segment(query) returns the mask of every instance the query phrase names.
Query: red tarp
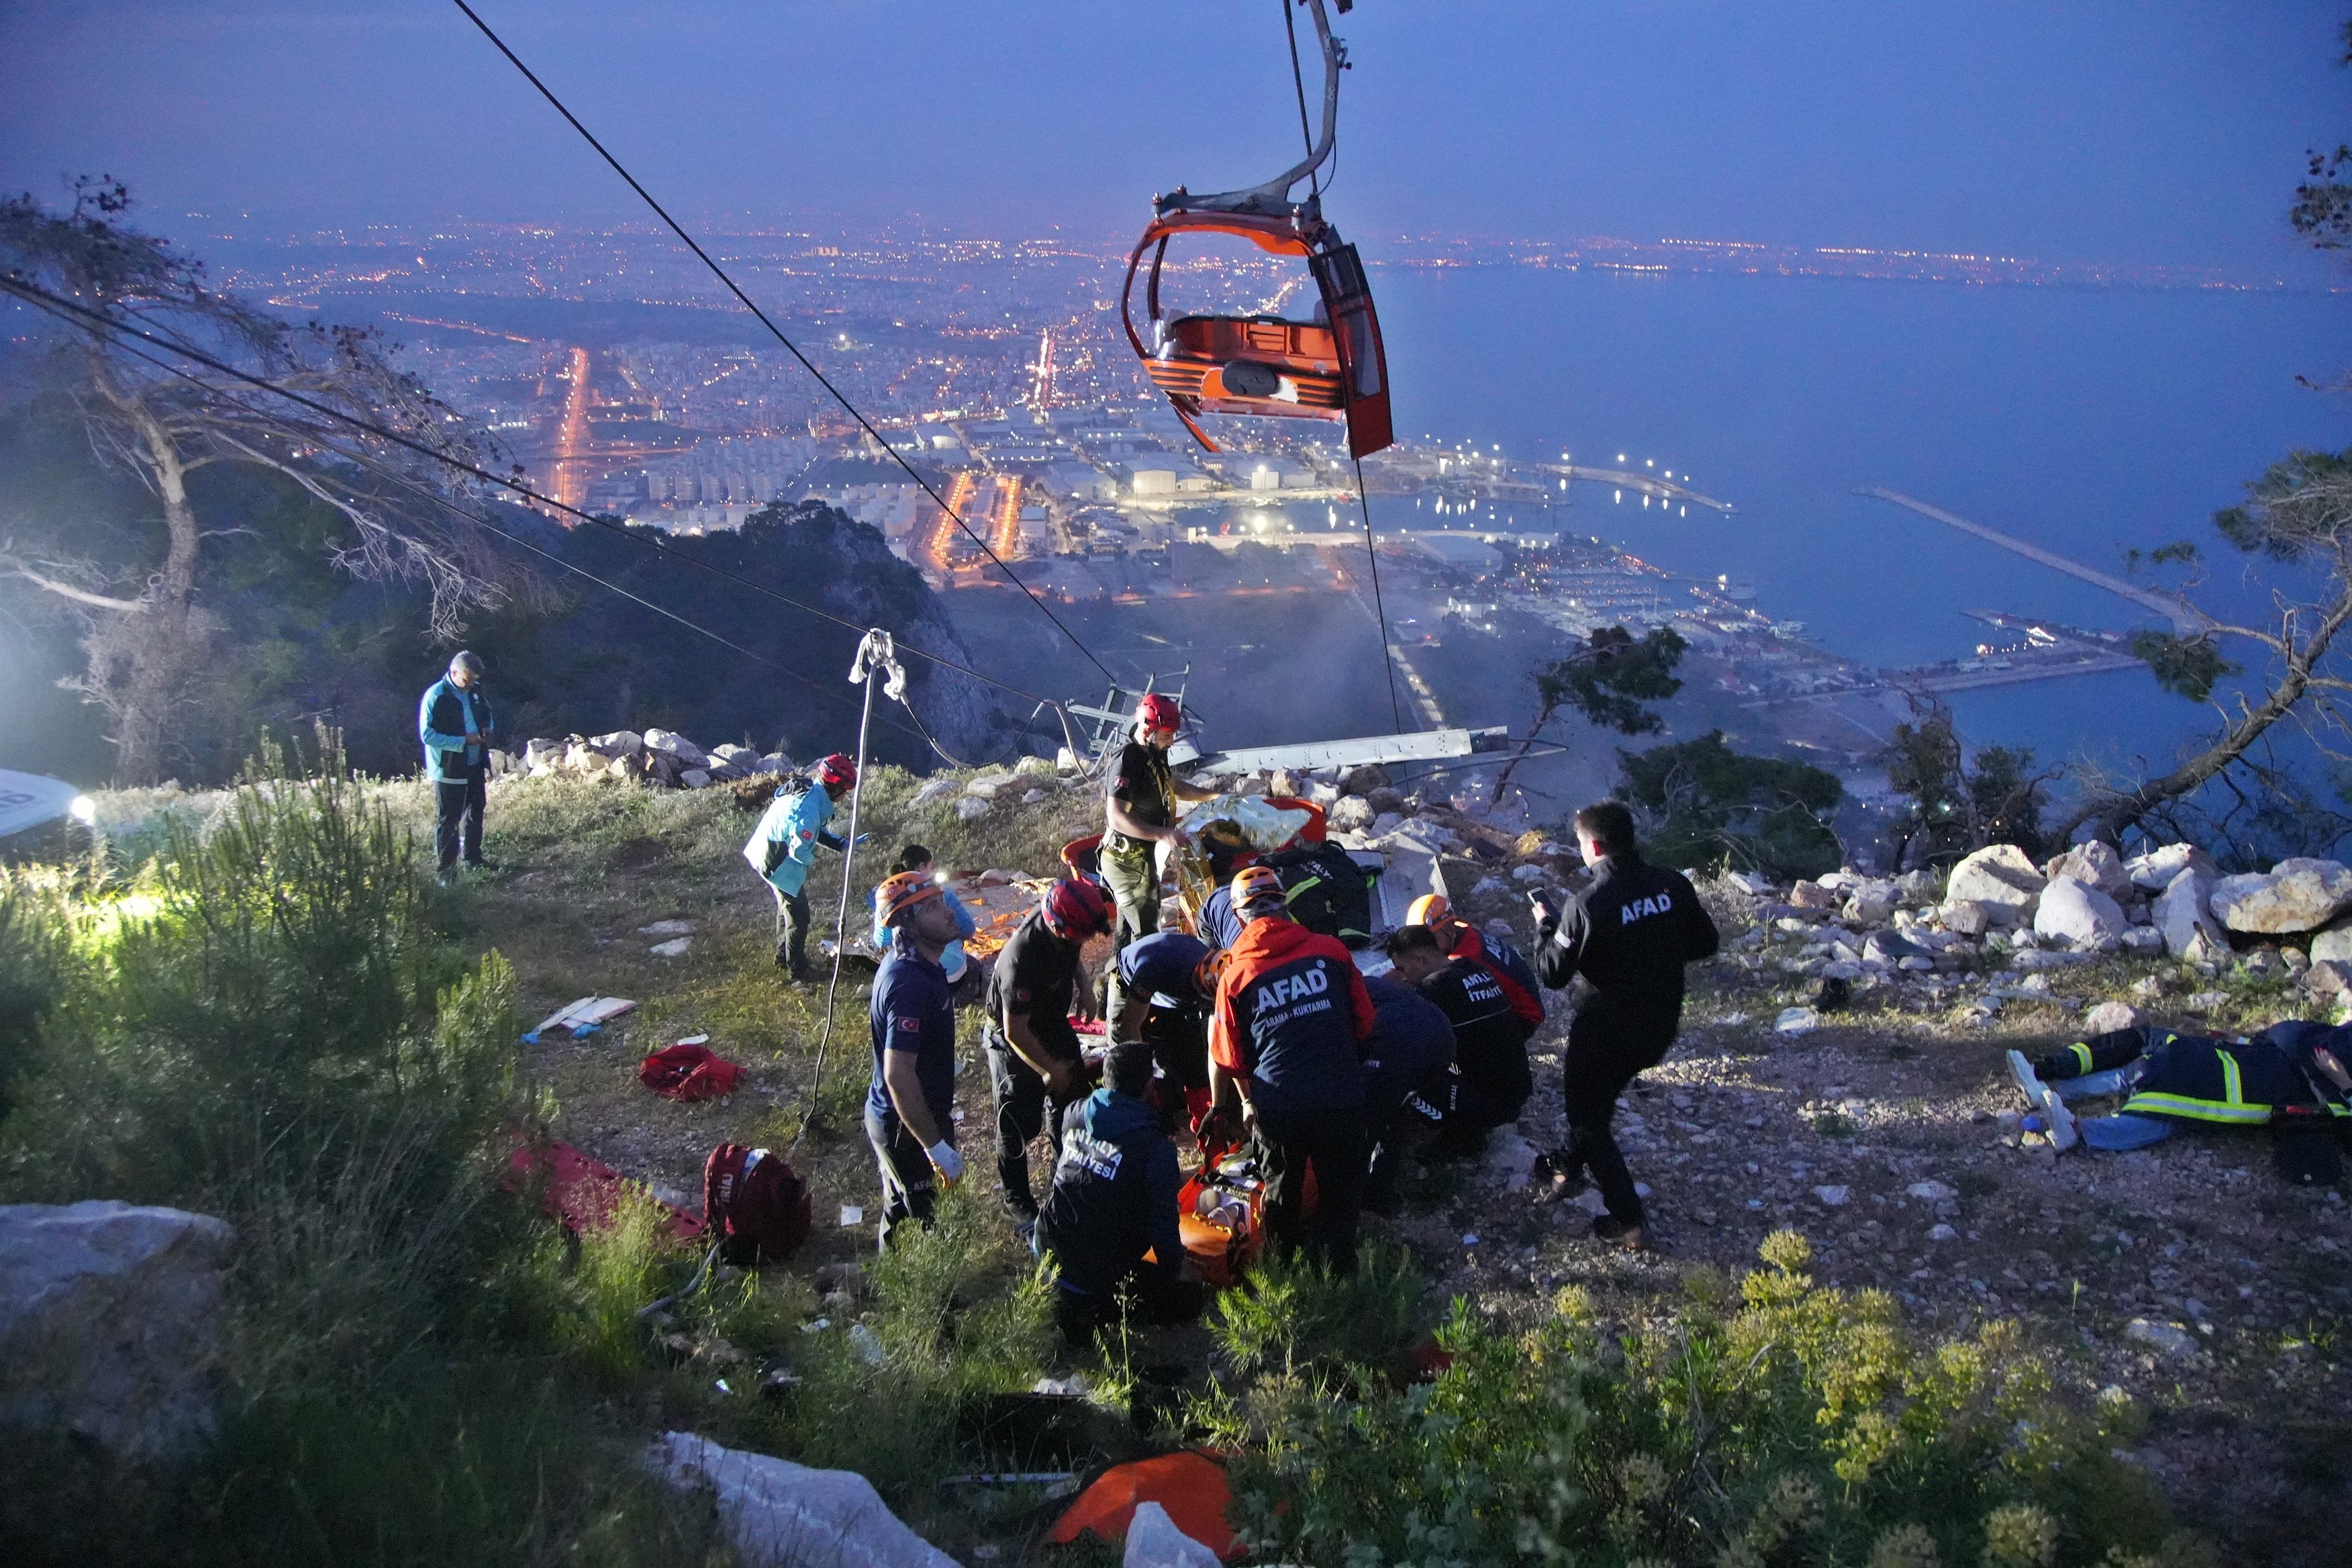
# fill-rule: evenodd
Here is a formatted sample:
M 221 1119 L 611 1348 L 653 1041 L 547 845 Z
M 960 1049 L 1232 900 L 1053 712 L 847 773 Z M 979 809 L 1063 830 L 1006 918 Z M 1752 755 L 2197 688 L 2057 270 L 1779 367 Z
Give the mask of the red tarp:
M 1114 1467 L 1082 1492 L 1048 1533 L 1047 1542 L 1062 1545 L 1073 1543 L 1080 1533 L 1090 1531 L 1114 1547 L 1123 1542 L 1139 1501 L 1159 1502 L 1180 1530 L 1230 1562 L 1244 1552 L 1224 1517 L 1231 1497 L 1224 1470 L 1213 1458 L 1195 1451 L 1185 1451 Z
M 512 1191 L 524 1191 L 544 1165 L 547 1184 L 546 1211 L 574 1231 L 600 1229 L 611 1223 L 628 1181 L 616 1171 L 571 1145 L 552 1141 L 541 1145 L 524 1144 L 511 1156 L 504 1184 Z M 663 1203 L 671 1235 L 682 1240 L 698 1237 L 704 1227 L 702 1219 Z
M 642 1083 L 660 1095 L 678 1100 L 699 1100 L 719 1098 L 732 1093 L 741 1075 L 741 1068 L 698 1044 L 678 1043 L 663 1047 L 644 1058 L 637 1073 Z

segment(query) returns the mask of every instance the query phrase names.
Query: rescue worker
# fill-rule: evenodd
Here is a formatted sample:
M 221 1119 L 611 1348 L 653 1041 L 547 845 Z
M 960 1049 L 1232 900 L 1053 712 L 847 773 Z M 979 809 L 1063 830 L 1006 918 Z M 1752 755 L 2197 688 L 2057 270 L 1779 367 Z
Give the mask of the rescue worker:
M 1222 963 L 1202 942 L 1181 931 L 1159 931 L 1129 944 L 1117 954 L 1116 966 L 1123 1004 L 1112 1021 L 1111 1038 L 1116 1041 L 1138 1040 L 1149 1046 L 1161 1076 L 1162 1125 L 1173 1129 L 1178 1113 L 1189 1110 L 1194 1124 L 1208 1107 L 1207 1024 L 1215 994 L 1215 973 Z
M 1475 1151 L 1492 1129 L 1516 1121 L 1534 1086 L 1526 1046 L 1533 1027 L 1507 993 L 1508 982 L 1489 961 L 1446 954 L 1429 925 L 1405 925 L 1390 933 L 1382 944 L 1400 978 L 1437 1006 L 1451 1022 L 1455 1047 L 1452 1103 L 1446 1106 L 1440 1142 L 1443 1152 L 1457 1155 Z
M 997 1161 L 1006 1210 L 1024 1233 L 1034 1226 L 1038 1212 L 1028 1171 L 1028 1144 L 1044 1130 L 1058 1143 L 1063 1113 L 1087 1092 L 1083 1052 L 1069 1016 L 1083 992 L 1081 950 L 1088 939 L 1111 930 L 1112 902 L 1096 884 L 1075 879 L 1057 879 L 1017 926 L 997 955 L 986 994 L 987 1030 L 985 1040 L 997 1139 Z
M 452 656 L 444 679 L 425 689 L 419 705 L 418 729 L 427 776 L 434 783 L 436 806 L 436 838 L 438 879 L 446 886 L 454 879 L 460 856 L 470 868 L 494 871 L 496 864 L 483 858 L 482 841 L 489 749 L 497 732 L 491 706 L 481 686 L 485 666 L 474 652 L 462 650 Z
M 1185 1277 L 1186 1258 L 1178 1224 L 1181 1179 L 1177 1152 L 1149 1101 L 1154 1069 L 1150 1049 L 1139 1041 L 1115 1044 L 1103 1061 L 1103 1085 L 1071 1110 L 1048 1194 L 1032 1235 L 1034 1249 L 1055 1266 L 1055 1318 L 1067 1342 L 1081 1347 L 1120 1315 L 1120 1295 L 1129 1295 L 1147 1321 L 1167 1324 L 1197 1316 L 1202 1300 L 1200 1285 Z
M 783 782 L 743 847 L 744 858 L 771 886 L 778 900 L 778 937 L 774 961 L 795 983 L 807 984 L 814 978 L 805 952 L 812 919 L 804 885 L 819 844 L 840 853 L 847 843 L 827 827 L 837 802 L 854 787 L 856 778 L 856 762 L 845 754 L 834 753 Z
M 1212 798 L 1213 792 L 1181 783 L 1171 773 L 1166 754 L 1177 737 L 1181 713 L 1175 699 L 1154 692 L 1141 698 L 1132 732 L 1111 773 L 1106 802 L 1106 830 L 1100 851 L 1100 873 L 1118 905 L 1118 923 L 1113 937 L 1115 950 L 1160 930 L 1160 873 L 1167 848 L 1176 842 L 1176 804 Z
M 1364 982 L 1375 1011 L 1374 1029 L 1363 1064 L 1366 1079 L 1368 1135 L 1370 1141 L 1363 1207 L 1373 1213 L 1394 1213 L 1397 1182 L 1407 1149 L 1443 1126 L 1454 1097 L 1455 1031 L 1444 1011 L 1395 973 L 1368 976 Z
M 1538 978 L 1529 963 L 1507 938 L 1485 932 L 1454 916 L 1445 895 L 1433 893 L 1417 898 L 1408 910 L 1406 925 L 1429 927 L 1444 953 L 1486 965 L 1503 982 L 1515 1008 L 1528 1023 L 1530 1029 L 1539 1026 L 1544 1017 Z
M 1636 1075 L 1663 1059 L 1678 1030 L 1687 964 L 1716 953 L 1719 936 L 1687 879 L 1672 869 L 1649 867 L 1641 858 L 1631 813 L 1621 802 L 1606 801 L 1579 810 L 1572 821 L 1581 854 L 1597 873 L 1593 883 L 1563 911 L 1540 893 L 1531 896 L 1538 928 L 1538 974 L 1545 985 L 1562 989 L 1581 973 L 1596 992 L 1574 1017 L 1563 1058 L 1563 1092 L 1569 1142 L 1544 1161 L 1562 1184 L 1576 1184 L 1589 1170 L 1608 1207 L 1593 1225 L 1596 1237 L 1640 1250 L 1650 1246 L 1642 1203 L 1610 1128 L 1619 1096 Z
M 1212 950 L 1229 950 L 1239 938 L 1244 922 L 1234 910 L 1231 885 L 1227 882 L 1216 887 L 1203 901 L 1195 921 L 1197 936 Z
M 863 1121 L 878 1164 L 883 1200 L 878 1243 L 887 1248 L 905 1223 L 930 1224 L 934 1202 L 933 1173 L 950 1187 L 961 1178 L 965 1164 L 953 1144 L 954 1010 L 940 957 L 961 931 L 959 918 L 936 881 L 904 870 L 887 879 L 877 890 L 877 904 L 892 939 L 872 986 L 868 1014 L 874 1064 Z
M 2180 1125 L 2263 1127 L 2284 1131 L 2303 1121 L 2314 1131 L 2352 1129 L 2352 1028 L 2292 1020 L 2280 1023 L 2247 1039 L 2183 1035 L 2161 1027 L 2146 1026 L 2102 1034 L 2034 1061 L 2014 1049 L 2007 1052 L 2010 1070 L 2021 1093 L 2042 1114 L 2052 1143 L 2062 1152 L 2082 1142 L 2104 1150 L 2130 1150 L 2159 1142 Z M 2077 1121 L 2064 1100 L 2107 1094 L 2123 1096 L 2117 1115 Z M 2320 1162 L 2334 1180 L 2333 1139 L 2321 1139 L 2293 1153 Z M 2283 1173 L 2300 1182 L 2315 1178 L 2294 1161 L 2284 1139 L 2279 1147 Z
M 1232 884 L 1234 906 L 1246 922 L 1220 976 L 1211 1033 L 1213 1094 L 1222 1102 L 1230 1089 L 1239 1095 L 1265 1186 L 1266 1233 L 1286 1247 L 1301 1242 L 1303 1184 L 1311 1168 L 1318 1190 L 1312 1244 L 1328 1266 L 1344 1276 L 1354 1269 L 1358 1214 L 1366 1167 L 1366 1095 L 1361 1047 L 1374 1028 L 1374 1008 L 1351 956 L 1339 941 L 1309 931 L 1286 916 L 1281 879 L 1271 868 L 1255 865 L 1237 873 Z
M 972 1000 L 977 974 L 970 963 L 962 942 L 976 934 L 977 927 L 964 903 L 935 871 L 933 853 L 924 845 L 910 843 L 903 847 L 892 868 L 893 874 L 912 872 L 940 887 L 943 901 L 957 914 L 958 936 L 943 950 L 940 963 L 960 1004 Z M 882 894 L 887 882 L 877 886 L 872 896 L 875 921 L 871 941 L 875 950 L 887 952 L 890 944 L 886 909 Z

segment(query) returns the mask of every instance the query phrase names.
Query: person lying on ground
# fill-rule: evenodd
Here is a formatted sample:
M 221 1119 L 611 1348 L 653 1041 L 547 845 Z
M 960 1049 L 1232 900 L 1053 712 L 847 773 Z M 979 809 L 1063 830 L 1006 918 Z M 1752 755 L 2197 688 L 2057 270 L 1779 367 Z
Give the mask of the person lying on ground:
M 2315 1174 L 2311 1163 L 2328 1169 L 2334 1137 L 2352 1129 L 2352 1027 L 2287 1020 L 2248 1038 L 2188 1035 L 2152 1026 L 2100 1034 L 2035 1060 L 2012 1048 L 2006 1056 L 2012 1080 L 2044 1122 L 2051 1142 L 2063 1152 L 2081 1142 L 2107 1152 L 2142 1148 L 2161 1141 L 2183 1125 L 2326 1131 L 2332 1136 L 2324 1143 L 2280 1144 L 2283 1173 L 2298 1181 L 2334 1180 L 2333 1174 Z M 2105 1095 L 2122 1097 L 2116 1115 L 2077 1119 L 2066 1100 Z
M 1580 975 L 1595 988 L 1572 1022 L 1563 1058 L 1563 1100 L 1570 1142 L 1543 1162 L 1565 1190 L 1591 1173 L 1607 1205 L 1593 1226 L 1595 1237 L 1637 1249 L 1650 1245 L 1640 1194 L 1610 1129 L 1619 1098 L 1636 1075 L 1663 1060 L 1678 1030 L 1688 964 L 1715 954 L 1720 937 L 1687 879 L 1670 868 L 1650 867 L 1641 855 L 1631 812 L 1620 802 L 1605 801 L 1580 809 L 1572 821 L 1582 856 L 1598 872 L 1593 883 L 1563 911 L 1540 893 L 1530 897 L 1538 928 L 1538 974 L 1544 984 L 1559 990 Z
M 940 956 L 961 928 L 939 885 L 913 872 L 898 872 L 876 892 L 892 942 L 872 985 L 868 1014 L 874 1064 L 862 1121 L 879 1168 L 883 1201 L 878 1242 L 886 1249 L 908 1221 L 929 1226 L 935 1200 L 933 1175 L 950 1186 L 963 1175 L 963 1162 L 953 1145 L 954 1010 Z
M 1202 1298 L 1199 1284 L 1186 1276 L 1188 1258 L 1181 1238 L 1178 1205 L 1182 1181 L 1176 1152 L 1150 1101 L 1154 1072 L 1151 1050 L 1139 1041 L 1115 1044 L 1103 1059 L 1104 1084 L 1070 1110 L 1049 1191 L 1033 1231 L 1033 1249 L 1055 1266 L 1055 1319 L 1069 1343 L 1082 1346 L 1120 1316 L 1124 1296 L 1148 1322 L 1167 1323 L 1197 1316 Z
M 1527 1047 L 1533 1027 L 1509 994 L 1509 983 L 1488 960 L 1447 954 L 1431 926 L 1410 923 L 1389 933 L 1381 944 L 1399 978 L 1437 1006 L 1451 1023 L 1454 1045 L 1451 1103 L 1445 1107 L 1437 1145 L 1441 1152 L 1456 1156 L 1475 1151 L 1492 1129 L 1516 1121 L 1533 1089 Z

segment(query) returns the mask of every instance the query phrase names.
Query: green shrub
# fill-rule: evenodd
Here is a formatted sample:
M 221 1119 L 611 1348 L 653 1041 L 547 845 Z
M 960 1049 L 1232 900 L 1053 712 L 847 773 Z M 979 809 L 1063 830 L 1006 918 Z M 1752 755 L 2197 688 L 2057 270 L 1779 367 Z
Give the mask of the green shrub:
M 2087 1564 L 2111 1548 L 2145 1550 L 2160 1531 L 2161 1507 L 2147 1481 L 2107 1457 L 2117 1411 L 2094 1420 L 2069 1417 L 2053 1401 L 2049 1373 L 2008 1325 L 1989 1325 L 1974 1338 L 1920 1346 L 1905 1336 L 1890 1298 L 1816 1287 L 1802 1237 L 1782 1231 L 1765 1243 L 1766 1268 L 1747 1277 L 1738 1305 L 1697 1302 L 1670 1323 L 1605 1335 L 1574 1290 L 1555 1321 L 1517 1338 L 1484 1327 L 1461 1303 L 1441 1336 L 1454 1363 L 1432 1384 L 1340 1399 L 1295 1375 L 1263 1378 L 1251 1401 L 1261 1440 L 1234 1468 L 1235 1517 L 1257 1552 L 1287 1560 L 1343 1564 L 1704 1562 L 1766 1567 L 1803 1563 Z
M 1355 1274 L 1343 1277 L 1304 1251 L 1263 1258 L 1242 1287 L 1217 1297 L 1212 1330 L 1227 1363 L 1244 1377 L 1265 1373 L 1334 1372 L 1349 1366 L 1384 1369 L 1405 1349 L 1422 1326 L 1418 1312 L 1423 1291 L 1420 1277 L 1404 1249 L 1366 1239 L 1360 1247 Z

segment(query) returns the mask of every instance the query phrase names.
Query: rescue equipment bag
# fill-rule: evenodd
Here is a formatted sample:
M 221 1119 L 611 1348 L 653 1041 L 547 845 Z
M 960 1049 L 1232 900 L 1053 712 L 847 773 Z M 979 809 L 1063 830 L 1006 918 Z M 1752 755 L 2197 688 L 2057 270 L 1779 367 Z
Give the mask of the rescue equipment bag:
M 706 1235 L 718 1245 L 719 1262 L 737 1268 L 786 1259 L 805 1241 L 812 1228 L 812 1201 L 807 1184 L 783 1159 L 767 1151 L 730 1142 L 716 1146 L 707 1159 L 704 1174 Z

